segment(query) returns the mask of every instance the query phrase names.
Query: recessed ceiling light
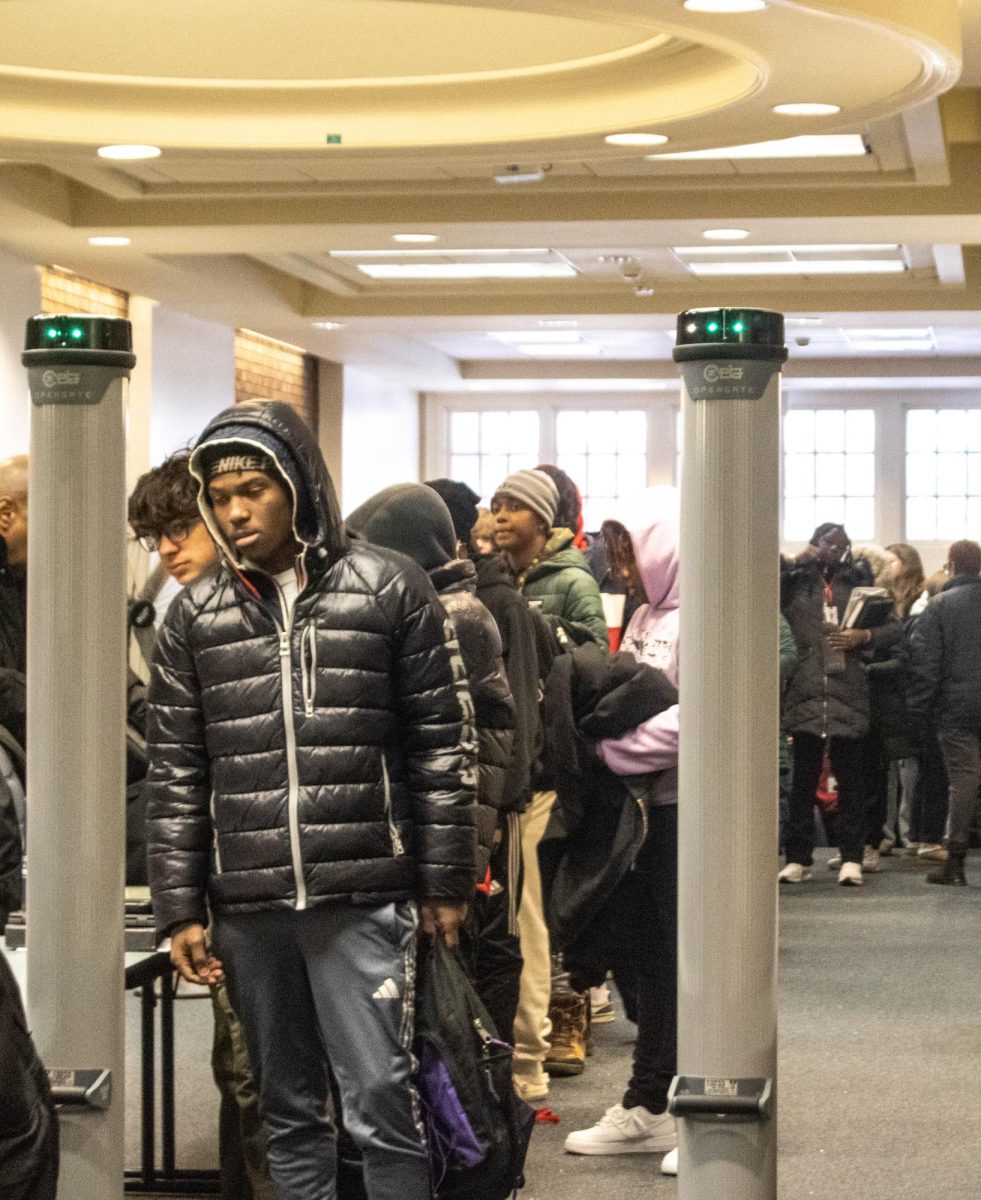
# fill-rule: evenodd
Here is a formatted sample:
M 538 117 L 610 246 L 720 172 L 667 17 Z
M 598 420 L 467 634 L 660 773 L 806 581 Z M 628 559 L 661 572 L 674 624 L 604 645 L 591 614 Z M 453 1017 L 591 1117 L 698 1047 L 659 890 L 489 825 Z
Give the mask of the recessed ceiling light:
M 835 104 L 818 102 L 796 102 L 781 104 L 774 106 L 773 111 L 780 115 L 803 116 L 813 116 L 834 115 L 841 111 L 840 106 Z
M 432 243 L 439 240 L 439 235 L 427 233 L 400 233 L 392 236 L 393 241 L 401 243 Z
M 719 228 L 704 231 L 702 236 L 707 239 L 722 241 L 737 241 L 750 237 L 749 231 L 740 229 Z
M 162 153 L 159 147 L 137 144 L 116 144 L 100 147 L 97 151 L 98 156 L 106 159 L 117 160 L 143 160 L 159 157 Z
M 651 155 L 645 157 L 650 161 L 755 160 L 837 157 L 860 157 L 868 155 L 870 149 L 861 134 L 832 134 L 828 135 L 804 135 L 742 145 Z
M 777 261 L 701 262 L 688 264 L 688 269 L 697 276 L 798 276 L 821 275 L 896 274 L 901 273 L 906 269 L 904 263 L 899 259 L 877 260 L 824 260 L 816 259 L 809 261 Z
M 340 329 L 345 327 L 343 323 L 331 321 L 317 321 L 312 323 L 314 328 L 327 331 Z
M 395 281 L 436 280 L 452 281 L 486 279 L 556 279 L 576 277 L 577 273 L 573 267 L 565 263 L 477 262 L 471 263 L 399 264 L 358 264 L 358 270 L 374 279 Z
M 542 182 L 546 174 L 551 168 L 551 164 L 543 164 L 537 167 L 522 167 L 513 163 L 497 173 L 493 177 L 498 184 L 526 184 Z
M 606 135 L 605 140 L 608 144 L 622 146 L 645 146 L 662 145 L 668 142 L 668 137 L 662 134 L 638 132 L 625 132 Z
M 785 318 L 785 325 L 798 327 L 811 326 L 823 324 L 823 318 L 808 316 L 802 317 L 791 317 Z
M 124 236 L 93 236 L 88 238 L 89 244 L 93 246 L 106 247 L 121 247 L 131 245 L 131 238 Z
M 735 14 L 764 10 L 767 6 L 767 0 L 684 0 L 684 7 L 687 11 L 721 14 Z

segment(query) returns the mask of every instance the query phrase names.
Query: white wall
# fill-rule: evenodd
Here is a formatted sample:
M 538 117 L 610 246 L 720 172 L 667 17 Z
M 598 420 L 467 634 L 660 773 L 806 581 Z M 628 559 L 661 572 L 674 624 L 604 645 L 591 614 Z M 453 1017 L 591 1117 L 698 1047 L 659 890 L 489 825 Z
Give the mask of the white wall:
M 40 311 L 40 276 L 36 267 L 31 263 L 0 250 L 0 459 L 28 451 L 30 418 L 26 371 L 20 363 L 26 320 Z
M 195 439 L 210 418 L 234 402 L 235 358 L 233 328 L 196 318 L 158 306 L 153 313 L 153 392 L 151 426 L 151 463 L 156 466 L 171 453 Z
M 343 368 L 343 406 L 341 507 L 345 515 L 382 488 L 401 482 L 418 482 L 420 478 L 419 399 L 417 393 L 402 385 L 376 377 L 354 368 Z

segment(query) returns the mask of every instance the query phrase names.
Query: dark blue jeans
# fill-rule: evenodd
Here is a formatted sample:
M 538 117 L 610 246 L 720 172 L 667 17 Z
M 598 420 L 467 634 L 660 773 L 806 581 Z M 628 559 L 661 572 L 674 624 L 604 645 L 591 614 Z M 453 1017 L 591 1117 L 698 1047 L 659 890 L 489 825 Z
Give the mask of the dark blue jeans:
M 269 1166 L 281 1200 L 333 1200 L 336 1195 L 336 1153 L 333 1127 L 328 1114 L 328 1060 L 342 1097 L 345 1126 L 363 1154 L 366 1191 L 371 1200 L 430 1200 L 431 1190 L 427 1156 L 411 1080 L 416 934 L 416 916 L 411 904 L 390 904 L 374 910 L 340 903 L 301 912 L 278 910 L 218 916 L 214 931 L 216 952 L 223 962 L 233 1006 L 241 1021 L 259 1090 L 260 1108 L 266 1128 Z

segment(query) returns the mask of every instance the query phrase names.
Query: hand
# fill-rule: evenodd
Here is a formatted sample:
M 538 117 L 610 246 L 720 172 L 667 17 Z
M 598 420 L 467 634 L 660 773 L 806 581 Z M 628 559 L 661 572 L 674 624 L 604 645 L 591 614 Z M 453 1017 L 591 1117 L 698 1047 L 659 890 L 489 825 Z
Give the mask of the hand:
M 458 932 L 467 914 L 468 907 L 466 902 L 450 902 L 430 900 L 420 903 L 420 916 L 422 932 L 431 936 L 442 935 L 447 946 L 456 947 L 459 941 Z
M 860 629 L 846 629 L 831 633 L 828 638 L 829 644 L 833 649 L 839 649 L 846 652 L 866 646 L 871 640 L 871 631 Z
M 220 983 L 224 977 L 222 963 L 211 954 L 204 926 L 199 923 L 189 923 L 179 926 L 171 935 L 170 959 L 173 965 L 184 979 L 197 984 L 207 985 Z

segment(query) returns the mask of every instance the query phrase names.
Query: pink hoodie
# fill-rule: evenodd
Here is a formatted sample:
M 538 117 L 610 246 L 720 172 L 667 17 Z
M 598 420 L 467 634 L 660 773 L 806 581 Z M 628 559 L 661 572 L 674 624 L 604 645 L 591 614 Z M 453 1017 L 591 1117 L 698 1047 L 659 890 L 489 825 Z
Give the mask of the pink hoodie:
M 618 518 L 629 532 L 648 603 L 636 610 L 624 634 L 620 648 L 641 661 L 664 671 L 674 684 L 678 682 L 679 598 L 679 498 L 676 488 L 654 486 L 624 508 Z M 663 805 L 677 802 L 677 777 L 679 712 L 677 704 L 645 722 L 620 738 L 604 740 L 596 747 L 601 758 L 615 774 L 626 775 L 659 772 L 650 803 Z

